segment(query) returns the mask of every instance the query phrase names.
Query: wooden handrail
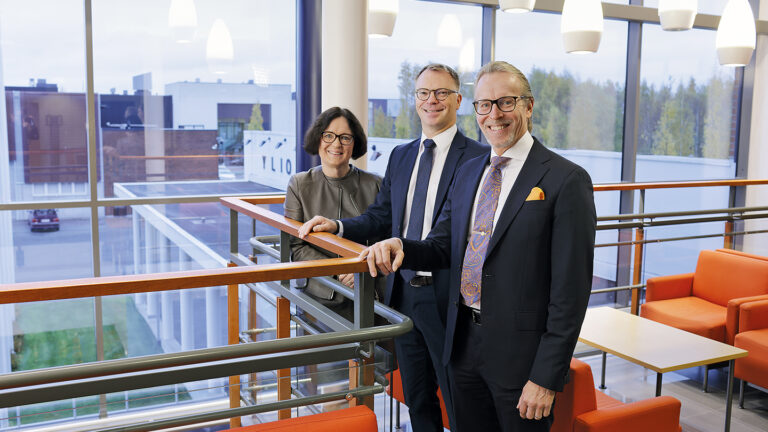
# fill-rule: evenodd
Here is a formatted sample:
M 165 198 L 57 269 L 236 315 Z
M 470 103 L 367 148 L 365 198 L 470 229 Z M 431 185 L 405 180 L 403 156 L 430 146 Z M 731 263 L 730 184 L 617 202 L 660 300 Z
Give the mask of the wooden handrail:
M 253 283 L 350 273 L 357 273 L 367 271 L 367 265 L 356 257 L 284 263 L 266 264 L 255 266 L 197 270 L 149 274 L 49 281 L 8 284 L 0 285 L 0 304 L 4 304 L 126 294 L 153 292 L 236 284 Z
M 623 183 L 601 184 L 594 185 L 594 191 L 598 192 L 603 191 L 637 190 L 648 189 L 680 188 L 697 187 L 737 186 L 763 185 L 768 184 L 768 179 L 757 179 L 753 180 L 743 179 L 734 179 L 730 180 L 712 180 L 690 181 L 660 182 L 630 183 Z
M 223 205 L 233 210 L 276 228 L 293 236 L 297 236 L 302 223 L 253 204 L 257 200 L 250 198 L 225 197 L 220 199 Z M 344 257 L 356 257 L 366 247 L 357 243 L 337 236 L 329 233 L 314 233 L 305 240 L 315 245 Z

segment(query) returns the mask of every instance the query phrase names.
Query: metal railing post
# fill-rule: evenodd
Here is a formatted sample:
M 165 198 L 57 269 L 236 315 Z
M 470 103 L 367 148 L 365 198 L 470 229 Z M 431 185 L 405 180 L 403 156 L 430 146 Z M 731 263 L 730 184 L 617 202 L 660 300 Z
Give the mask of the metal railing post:
M 277 298 L 276 321 L 277 332 L 276 337 L 279 339 L 290 338 L 291 319 L 290 318 L 290 301 L 283 297 Z M 279 369 L 277 372 L 277 385 L 278 401 L 282 401 L 291 399 L 291 392 L 290 369 Z M 290 409 L 283 409 L 278 412 L 278 420 L 287 419 L 291 417 L 291 413 Z
M 228 323 L 227 327 L 228 337 L 228 345 L 234 345 L 239 344 L 239 301 L 238 284 L 227 285 L 227 299 Z M 236 408 L 240 407 L 240 376 L 229 376 L 229 398 L 230 408 Z M 239 417 L 232 417 L 230 420 L 230 428 L 241 427 L 241 421 Z M 237 264 L 231 262 L 227 265 L 230 267 L 237 267 Z
M 374 326 L 375 281 L 367 272 L 355 274 L 354 329 L 360 329 Z M 374 380 L 374 343 L 371 342 L 366 344 L 361 344 L 361 355 L 357 360 L 357 367 L 354 367 L 353 361 L 350 361 L 350 389 L 355 388 L 352 386 L 368 386 L 373 384 Z M 372 395 L 355 399 L 350 401 L 350 406 L 365 405 L 374 410 Z
M 632 285 L 639 285 L 642 277 L 644 238 L 644 230 L 641 226 L 635 229 L 635 239 L 636 243 L 634 249 L 633 274 Z M 640 297 L 641 291 L 638 289 L 631 290 L 631 302 L 630 309 L 632 314 L 639 315 Z M 639 192 L 638 213 L 644 213 L 645 190 L 641 189 Z

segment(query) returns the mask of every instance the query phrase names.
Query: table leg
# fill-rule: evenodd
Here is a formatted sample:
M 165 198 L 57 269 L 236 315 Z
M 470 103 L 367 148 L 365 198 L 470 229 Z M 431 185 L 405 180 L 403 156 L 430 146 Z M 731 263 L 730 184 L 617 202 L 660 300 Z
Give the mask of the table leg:
M 655 396 L 657 396 L 657 397 L 661 395 L 662 379 L 662 373 L 657 373 L 656 384 L 656 391 Z
M 729 432 L 730 430 L 731 416 L 733 396 L 733 385 L 735 360 L 729 360 L 728 367 L 727 393 L 726 398 L 725 426 L 724 429 L 725 432 Z
M 602 360 L 601 379 L 601 383 L 599 387 L 601 389 L 606 389 L 605 383 L 606 363 L 607 352 L 602 352 Z

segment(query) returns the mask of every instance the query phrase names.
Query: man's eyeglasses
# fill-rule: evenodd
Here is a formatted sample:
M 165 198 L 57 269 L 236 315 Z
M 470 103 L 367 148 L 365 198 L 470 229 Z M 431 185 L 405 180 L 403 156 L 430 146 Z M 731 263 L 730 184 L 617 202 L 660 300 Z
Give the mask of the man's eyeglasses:
M 490 113 L 494 104 L 495 104 L 501 112 L 510 112 L 515 110 L 518 99 L 531 99 L 531 96 L 506 96 L 493 100 L 483 99 L 472 102 L 477 115 L 486 115 Z
M 321 139 L 326 143 L 332 143 L 336 140 L 337 136 L 341 145 L 350 146 L 354 144 L 354 137 L 349 134 L 335 134 L 334 132 L 326 131 L 322 133 Z
M 418 88 L 420 89 L 416 89 L 415 94 L 418 99 L 424 101 L 428 100 L 430 96 L 434 91 L 435 97 L 438 101 L 442 101 L 449 97 L 451 94 L 458 93 L 458 91 L 442 88 L 432 90 L 423 88 Z

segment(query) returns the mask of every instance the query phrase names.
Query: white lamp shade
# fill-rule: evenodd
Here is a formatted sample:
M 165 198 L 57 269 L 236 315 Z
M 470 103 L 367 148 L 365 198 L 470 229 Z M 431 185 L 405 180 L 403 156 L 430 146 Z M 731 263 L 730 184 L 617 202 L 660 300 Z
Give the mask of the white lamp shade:
M 463 40 L 461 23 L 455 14 L 450 13 L 443 16 L 437 30 L 437 45 L 441 47 L 460 48 Z
M 222 19 L 216 19 L 214 22 L 208 37 L 206 48 L 206 58 L 211 71 L 218 74 L 222 74 L 228 72 L 231 66 L 234 56 L 232 39 L 227 26 Z
M 196 8 L 193 0 L 171 0 L 168 18 L 168 25 L 171 31 L 173 39 L 181 43 L 186 43 L 191 42 L 194 38 L 197 26 L 197 17 Z
M 399 9 L 399 5 L 398 0 L 369 0 L 368 11 L 368 35 L 373 38 L 380 37 L 388 37 L 392 36 Z
M 535 5 L 535 0 L 499 0 L 499 6 L 502 11 L 510 13 L 523 13 L 532 11 Z
M 720 64 L 727 66 L 745 66 L 749 63 L 756 44 L 756 27 L 753 12 L 747 0 L 729 0 L 722 14 L 716 35 L 716 47 Z
M 569 53 L 593 53 L 598 50 L 603 29 L 603 20 L 602 5 L 600 0 L 565 0 L 562 13 L 561 22 L 561 32 L 565 50 Z
M 658 13 L 662 29 L 668 31 L 678 31 L 691 29 L 697 13 L 697 0 L 659 0 Z

